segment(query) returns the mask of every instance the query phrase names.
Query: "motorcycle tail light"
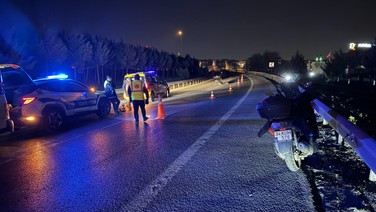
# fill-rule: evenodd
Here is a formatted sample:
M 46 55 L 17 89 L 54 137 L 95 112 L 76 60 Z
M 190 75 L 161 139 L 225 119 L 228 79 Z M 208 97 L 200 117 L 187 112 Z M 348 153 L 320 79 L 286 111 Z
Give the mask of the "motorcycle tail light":
M 274 132 L 273 128 L 269 128 L 269 133 L 274 136 Z
M 25 105 L 27 105 L 33 102 L 36 98 L 37 97 L 25 97 L 23 98 L 22 98 L 24 106 Z

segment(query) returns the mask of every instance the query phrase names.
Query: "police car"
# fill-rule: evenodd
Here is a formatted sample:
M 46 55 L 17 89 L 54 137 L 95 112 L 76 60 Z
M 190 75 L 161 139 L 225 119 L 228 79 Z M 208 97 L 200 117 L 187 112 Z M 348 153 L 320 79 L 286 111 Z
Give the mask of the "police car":
M 50 129 L 57 130 L 63 126 L 67 118 L 72 116 L 91 113 L 96 113 L 99 117 L 103 118 L 108 116 L 111 108 L 110 103 L 104 94 L 96 92 L 90 89 L 85 85 L 75 80 L 68 79 L 66 75 L 49 76 L 48 78 L 34 80 L 35 85 L 35 90 L 28 94 L 22 97 L 21 115 L 21 119 L 24 123 L 31 124 L 39 123 L 44 125 Z
M 124 97 L 125 99 L 128 94 L 127 93 L 127 88 L 133 79 L 134 81 L 134 75 L 139 74 L 140 78 L 140 80 L 144 82 L 147 89 L 152 102 L 160 95 L 163 97 L 168 97 L 171 95 L 169 86 L 165 80 L 160 80 L 154 71 L 149 71 L 147 72 L 141 72 L 129 74 L 124 75 L 123 91 L 124 89 Z

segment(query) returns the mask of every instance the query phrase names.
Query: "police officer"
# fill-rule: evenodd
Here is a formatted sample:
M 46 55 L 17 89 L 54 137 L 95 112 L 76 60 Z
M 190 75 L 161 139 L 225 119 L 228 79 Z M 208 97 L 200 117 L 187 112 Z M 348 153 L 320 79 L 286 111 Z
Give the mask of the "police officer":
M 105 93 L 107 97 L 111 102 L 112 103 L 115 114 L 118 115 L 120 114 L 118 107 L 119 107 L 120 101 L 117 96 L 115 89 L 115 86 L 112 81 L 111 77 L 107 75 L 107 77 L 104 83 L 104 85 Z
M 140 78 L 139 74 L 135 74 L 134 79 L 128 88 L 128 93 L 130 97 L 133 104 L 134 110 L 134 117 L 136 122 L 140 121 L 139 120 L 139 116 L 138 112 L 139 106 L 141 109 L 142 115 L 143 117 L 144 122 L 145 121 L 149 118 L 146 115 L 145 104 L 146 104 L 150 103 L 148 102 L 149 94 L 144 82 L 141 81 Z M 144 95 L 144 94 L 146 95 L 146 100 Z

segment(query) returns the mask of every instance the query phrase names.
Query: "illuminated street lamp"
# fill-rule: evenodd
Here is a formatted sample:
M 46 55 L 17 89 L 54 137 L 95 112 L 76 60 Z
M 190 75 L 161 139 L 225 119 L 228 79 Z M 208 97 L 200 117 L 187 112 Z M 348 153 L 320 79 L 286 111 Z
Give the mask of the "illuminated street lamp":
M 179 54 L 177 55 L 182 56 L 183 50 L 183 43 L 182 45 L 183 39 L 183 34 L 182 30 L 180 30 L 178 31 L 178 35 L 180 38 L 180 52 L 177 53 Z

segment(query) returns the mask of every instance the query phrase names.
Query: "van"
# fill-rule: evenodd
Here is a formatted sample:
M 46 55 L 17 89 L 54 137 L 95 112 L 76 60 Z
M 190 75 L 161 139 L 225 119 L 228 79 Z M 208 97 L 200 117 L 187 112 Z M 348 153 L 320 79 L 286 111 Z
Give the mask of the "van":
M 140 76 L 140 80 L 144 82 L 147 89 L 149 93 L 149 96 L 152 102 L 160 95 L 163 97 L 168 97 L 171 95 L 169 86 L 165 80 L 161 80 L 154 72 L 136 72 L 138 73 L 126 74 L 124 77 L 123 87 L 124 93 L 124 98 L 126 99 L 128 98 L 127 89 L 130 84 L 134 79 L 134 75 L 139 74 Z
M 20 66 L 12 64 L 0 64 L 0 129 L 1 131 L 5 130 L 10 132 L 14 132 L 14 123 L 10 116 L 10 109 L 16 107 L 20 102 L 19 97 L 29 92 L 33 89 L 35 85 L 30 77 Z

